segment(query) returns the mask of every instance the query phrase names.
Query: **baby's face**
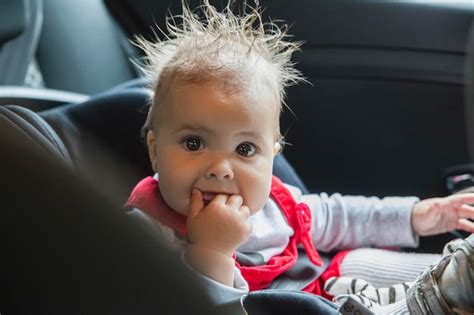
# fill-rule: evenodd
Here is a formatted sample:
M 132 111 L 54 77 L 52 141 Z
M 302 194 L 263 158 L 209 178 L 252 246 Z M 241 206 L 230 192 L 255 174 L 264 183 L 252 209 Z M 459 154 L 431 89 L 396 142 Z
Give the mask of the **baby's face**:
M 160 117 L 156 119 L 155 130 L 148 132 L 147 139 L 153 170 L 158 172 L 160 189 L 165 200 L 173 209 L 182 214 L 187 215 L 191 193 L 194 188 L 202 191 L 205 205 L 217 194 L 241 195 L 244 205 L 249 207 L 252 214 L 258 211 L 265 203 L 269 196 L 272 172 L 273 158 L 278 146 L 275 141 L 278 130 L 278 119 L 277 106 L 267 101 L 256 101 L 237 93 L 226 93 L 219 86 L 204 83 L 200 84 L 180 84 L 173 86 L 167 97 L 167 103 L 156 112 Z

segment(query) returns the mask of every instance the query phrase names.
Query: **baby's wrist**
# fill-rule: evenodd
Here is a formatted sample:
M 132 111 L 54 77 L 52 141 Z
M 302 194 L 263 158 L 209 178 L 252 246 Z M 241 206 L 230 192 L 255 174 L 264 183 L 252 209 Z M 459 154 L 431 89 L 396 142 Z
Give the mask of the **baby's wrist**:
M 410 221 L 411 227 L 414 233 L 415 234 L 419 235 L 417 229 L 418 211 L 417 207 L 418 207 L 419 202 L 417 202 L 413 205 L 410 217 Z
M 212 253 L 216 252 L 216 254 L 221 254 L 226 256 L 231 257 L 234 255 L 236 248 L 235 248 L 231 246 L 221 246 L 224 244 L 214 244 L 211 242 L 196 242 L 190 241 L 188 247 L 192 247 L 194 251 L 195 250 L 199 250 L 206 251 Z
M 194 244 L 190 244 L 186 249 L 184 253 L 184 260 L 194 269 L 200 273 L 221 283 L 228 286 L 233 286 L 233 280 L 234 276 L 233 271 L 235 263 L 235 260 L 232 255 L 229 255 L 217 250 L 199 245 Z
M 186 251 L 192 253 L 193 255 L 197 255 L 212 256 L 220 257 L 220 259 L 230 259 L 234 260 L 233 255 L 234 251 L 226 251 L 219 249 L 215 248 L 211 246 L 200 244 L 192 243 L 187 246 Z

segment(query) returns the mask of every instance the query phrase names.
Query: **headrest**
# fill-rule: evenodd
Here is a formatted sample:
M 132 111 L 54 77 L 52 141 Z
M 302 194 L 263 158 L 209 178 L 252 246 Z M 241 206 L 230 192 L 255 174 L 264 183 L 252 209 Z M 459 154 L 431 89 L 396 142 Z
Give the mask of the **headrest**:
M 22 33 L 25 28 L 27 23 L 26 6 L 26 0 L 0 0 L 0 10 L 1 14 L 0 25 L 0 45 L 8 41 Z
M 19 106 L 11 105 L 6 106 L 0 106 L 0 118 L 2 130 L 2 134 L 7 135 L 6 137 L 10 143 L 16 146 L 33 146 L 37 147 L 37 151 L 45 154 L 54 156 L 65 162 L 67 165 L 72 166 L 72 162 L 70 158 L 69 154 L 61 140 L 54 130 L 37 114 L 30 110 Z M 15 135 L 22 135 L 16 138 Z
M 61 139 L 70 155 L 76 170 L 98 187 L 113 193 L 114 199 L 123 205 L 132 189 L 140 179 L 152 173 L 145 145 L 141 142 L 140 135 L 141 128 L 145 121 L 149 102 L 149 93 L 141 88 L 133 88 L 103 94 L 95 96 L 83 103 L 59 106 L 39 113 L 42 118 L 52 127 Z

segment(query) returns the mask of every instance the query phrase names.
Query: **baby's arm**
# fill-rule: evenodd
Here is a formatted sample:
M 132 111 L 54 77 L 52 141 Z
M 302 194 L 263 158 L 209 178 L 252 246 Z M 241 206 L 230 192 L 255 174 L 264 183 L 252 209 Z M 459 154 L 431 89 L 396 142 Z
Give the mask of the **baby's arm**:
M 441 198 L 433 198 L 422 200 L 414 206 L 412 216 L 412 225 L 415 232 L 421 236 L 438 234 L 458 229 L 474 234 L 474 223 L 468 219 L 474 219 L 474 208 L 472 205 L 474 202 L 474 193 L 465 193 L 463 194 L 457 194 Z
M 415 197 L 389 197 L 381 199 L 376 197 L 348 196 L 343 196 L 336 194 L 329 196 L 325 193 L 303 195 L 299 189 L 291 186 L 287 186 L 297 201 L 306 203 L 310 208 L 312 215 L 312 232 L 313 241 L 318 250 L 328 252 L 337 249 L 375 246 L 379 247 L 390 246 L 399 246 L 416 247 L 418 243 L 418 237 L 413 231 L 411 224 L 411 215 L 413 206 L 419 199 Z
M 217 250 L 204 247 L 197 245 L 191 244 L 185 249 L 184 257 L 187 263 L 194 269 L 201 274 L 222 284 L 232 287 L 234 280 L 234 260 L 231 255 L 227 255 Z
M 186 249 L 184 256 L 186 260 L 195 270 L 208 277 L 220 283 L 232 287 L 234 283 L 234 262 L 233 255 L 235 251 L 241 244 L 245 242 L 250 234 L 251 226 L 247 220 L 250 214 L 248 207 L 242 205 L 242 197 L 237 195 L 226 195 L 222 194 L 218 195 L 205 207 L 201 192 L 195 190 L 192 194 L 190 207 L 187 222 L 189 245 Z
M 232 260 L 232 264 L 234 265 L 234 273 L 233 271 L 234 281 L 233 286 L 224 285 L 210 277 L 206 276 L 195 267 L 188 263 L 187 264 L 196 275 L 208 293 L 213 302 L 217 304 L 221 304 L 226 303 L 240 299 L 242 295 L 246 294 L 248 291 L 248 284 L 242 276 Z M 139 209 L 135 208 L 130 212 L 132 216 L 142 223 L 148 229 L 158 236 L 160 240 L 164 241 L 171 249 L 181 253 L 183 258 L 186 254 L 186 250 L 189 246 L 187 240 L 177 237 L 175 231 L 168 226 L 152 218 Z M 189 257 L 184 260 L 189 259 Z

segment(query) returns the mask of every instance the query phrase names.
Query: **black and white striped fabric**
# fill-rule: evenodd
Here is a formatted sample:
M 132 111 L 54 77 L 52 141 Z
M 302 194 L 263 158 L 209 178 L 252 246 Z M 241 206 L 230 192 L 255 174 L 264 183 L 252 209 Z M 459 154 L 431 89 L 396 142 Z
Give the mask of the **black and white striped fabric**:
M 380 288 L 376 288 L 365 280 L 348 277 L 334 277 L 327 280 L 325 284 L 325 291 L 329 294 L 336 297 L 334 301 L 339 303 L 345 300 L 348 296 L 352 296 L 354 299 L 358 300 L 363 304 L 370 308 L 377 306 L 384 306 L 390 304 L 392 304 L 405 299 L 407 290 L 413 284 L 410 282 L 405 282 L 388 287 Z
M 376 283 L 380 282 L 377 276 L 368 276 L 370 271 L 383 274 L 388 278 L 392 278 L 393 274 L 399 274 L 407 268 L 414 273 L 431 260 L 434 262 L 428 266 L 436 265 L 439 261 L 440 255 L 422 254 L 414 254 L 391 252 L 375 249 L 364 249 L 362 250 L 354 250 L 352 256 L 346 261 L 347 266 L 340 277 L 332 277 L 326 281 L 324 289 L 330 295 L 335 296 L 333 302 L 340 307 L 339 311 L 344 315 L 360 314 L 358 315 L 384 314 L 397 315 L 409 313 L 406 301 L 407 291 L 415 283 L 407 281 L 384 286 L 377 285 Z M 464 241 L 461 239 L 450 241 L 444 248 L 441 258 L 452 254 Z M 347 274 L 356 274 L 360 275 L 359 277 L 349 276 Z M 361 279 L 360 276 L 366 276 L 367 280 Z M 374 257 L 377 257 L 377 263 L 374 263 Z M 362 263 L 358 265 L 359 259 Z M 375 269 L 376 264 L 380 265 Z

